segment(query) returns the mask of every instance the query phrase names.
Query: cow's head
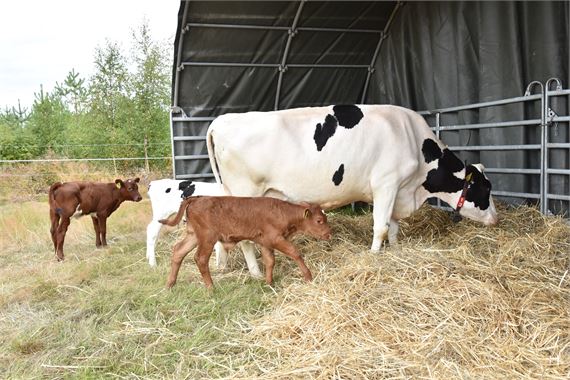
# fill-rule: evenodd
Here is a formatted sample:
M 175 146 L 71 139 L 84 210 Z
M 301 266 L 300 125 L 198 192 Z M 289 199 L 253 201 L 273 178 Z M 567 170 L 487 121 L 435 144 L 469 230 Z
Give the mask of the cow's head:
M 484 172 L 484 166 L 481 164 L 466 165 L 465 171 L 464 188 L 461 193 L 464 195 L 464 202 L 459 211 L 460 215 L 464 216 L 483 223 L 486 225 L 495 225 L 498 221 L 498 217 L 491 195 L 491 184 Z
M 119 190 L 122 199 L 132 201 L 138 202 L 142 200 L 142 196 L 140 194 L 138 190 L 138 183 L 140 180 L 138 177 L 133 179 L 128 179 L 124 181 L 120 179 L 116 179 L 115 182 Z
M 497 213 L 490 194 L 492 185 L 483 172 L 484 168 L 482 164 L 466 165 L 450 150 L 445 146 L 442 151 L 439 143 L 432 139 L 427 139 L 423 141 L 422 150 L 425 162 L 429 168 L 426 178 L 422 185 L 428 193 L 443 200 L 459 211 L 460 215 L 488 225 L 496 224 L 498 220 Z
M 320 239 L 329 240 L 332 236 L 331 230 L 329 224 L 328 226 L 327 218 L 320 206 L 303 203 L 302 205 L 305 207 L 303 211 L 303 219 L 298 229 L 312 236 Z

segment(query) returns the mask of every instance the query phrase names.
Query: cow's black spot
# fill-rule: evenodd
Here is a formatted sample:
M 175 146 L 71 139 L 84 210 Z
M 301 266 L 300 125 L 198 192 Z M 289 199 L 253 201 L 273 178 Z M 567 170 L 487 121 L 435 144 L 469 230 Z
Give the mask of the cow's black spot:
M 314 135 L 314 138 L 318 151 L 321 151 L 326 144 L 329 138 L 333 136 L 336 131 L 338 124 L 337 119 L 333 116 L 329 114 L 325 118 L 324 124 L 319 123 L 317 124 Z
M 337 171 L 334 174 L 332 178 L 332 180 L 335 185 L 335 186 L 339 186 L 343 179 L 344 171 L 344 164 L 341 164 Z
M 195 190 L 195 184 L 192 183 L 192 181 L 181 181 L 179 185 L 179 190 L 182 190 L 182 194 L 181 197 L 185 199 L 186 198 L 191 197 Z
M 432 139 L 425 139 L 422 146 L 422 151 L 426 163 L 429 163 L 437 159 L 441 158 L 442 154 L 442 152 L 440 148 L 436 142 Z
M 438 162 L 438 167 L 429 171 L 426 180 L 422 185 L 425 189 L 431 193 L 443 192 L 452 193 L 462 190 L 463 188 L 464 181 L 452 174 L 463 169 L 464 167 L 463 163 L 450 150 L 446 148 Z
M 350 129 L 357 125 L 364 116 L 360 108 L 355 105 L 337 105 L 333 107 L 334 115 L 337 120 L 339 125 L 345 128 Z
M 472 165 L 468 165 L 466 169 L 466 176 L 472 173 L 472 183 L 467 192 L 465 199 L 468 201 L 473 202 L 475 206 L 483 210 L 487 209 L 490 205 L 490 200 L 491 184 L 489 180 L 478 169 Z
M 171 188 L 167 188 L 165 192 L 165 193 L 169 193 L 171 190 Z

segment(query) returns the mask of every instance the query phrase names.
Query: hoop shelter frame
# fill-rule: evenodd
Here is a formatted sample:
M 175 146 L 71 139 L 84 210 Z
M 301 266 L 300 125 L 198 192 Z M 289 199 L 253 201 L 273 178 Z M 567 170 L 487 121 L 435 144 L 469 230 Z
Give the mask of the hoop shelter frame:
M 180 5 L 174 55 L 171 121 L 173 167 L 174 178 L 212 181 L 205 140 L 208 125 L 215 117 L 228 112 L 264 111 L 331 104 L 398 104 L 421 112 L 439 136 L 466 161 L 484 163 L 493 182 L 495 195 L 513 203 L 540 202 L 543 211 L 568 215 L 570 208 L 570 136 L 568 84 L 570 80 L 570 2 L 439 2 L 303 1 L 182 1 Z

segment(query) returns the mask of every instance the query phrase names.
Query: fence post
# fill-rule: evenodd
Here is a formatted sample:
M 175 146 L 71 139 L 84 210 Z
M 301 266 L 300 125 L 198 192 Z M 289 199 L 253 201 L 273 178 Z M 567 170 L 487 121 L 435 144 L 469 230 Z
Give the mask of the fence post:
M 145 134 L 144 141 L 144 152 L 145 166 L 145 170 L 147 174 L 150 172 L 149 165 L 147 149 L 148 144 L 148 140 L 146 135 Z

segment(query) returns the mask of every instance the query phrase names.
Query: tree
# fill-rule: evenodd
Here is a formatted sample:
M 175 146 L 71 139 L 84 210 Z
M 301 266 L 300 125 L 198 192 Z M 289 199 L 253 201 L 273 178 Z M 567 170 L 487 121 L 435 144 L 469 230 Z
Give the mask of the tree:
M 0 159 L 7 160 L 28 159 L 34 157 L 37 153 L 37 147 L 33 137 L 26 126 L 26 122 L 29 120 L 30 114 L 27 108 L 22 108 L 19 101 L 17 107 L 5 108 L 5 110 L 0 112 Z
M 60 97 L 54 93 L 44 92 L 43 86 L 40 86 L 40 92 L 35 94 L 35 98 L 29 120 L 29 128 L 37 143 L 39 144 L 37 153 L 41 155 L 45 154 L 50 149 L 57 153 L 62 153 L 62 148 L 61 144 L 65 141 L 64 131 L 69 118 L 69 113 L 66 109 Z
M 63 83 L 61 84 L 56 82 L 54 93 L 62 99 L 68 110 L 76 115 L 80 114 L 85 110 L 87 95 L 87 90 L 85 86 L 85 79 L 79 77 L 79 74 L 73 68 L 67 75 Z
M 132 57 L 135 65 L 135 71 L 131 78 L 131 82 L 134 93 L 133 99 L 135 110 L 132 120 L 133 124 L 130 129 L 130 136 L 143 143 L 148 142 L 148 155 L 167 155 L 169 151 L 169 135 L 168 110 L 170 99 L 170 88 L 171 81 L 170 77 L 167 51 L 163 46 L 152 39 L 148 21 L 144 20 L 137 30 L 132 31 L 133 47 Z

